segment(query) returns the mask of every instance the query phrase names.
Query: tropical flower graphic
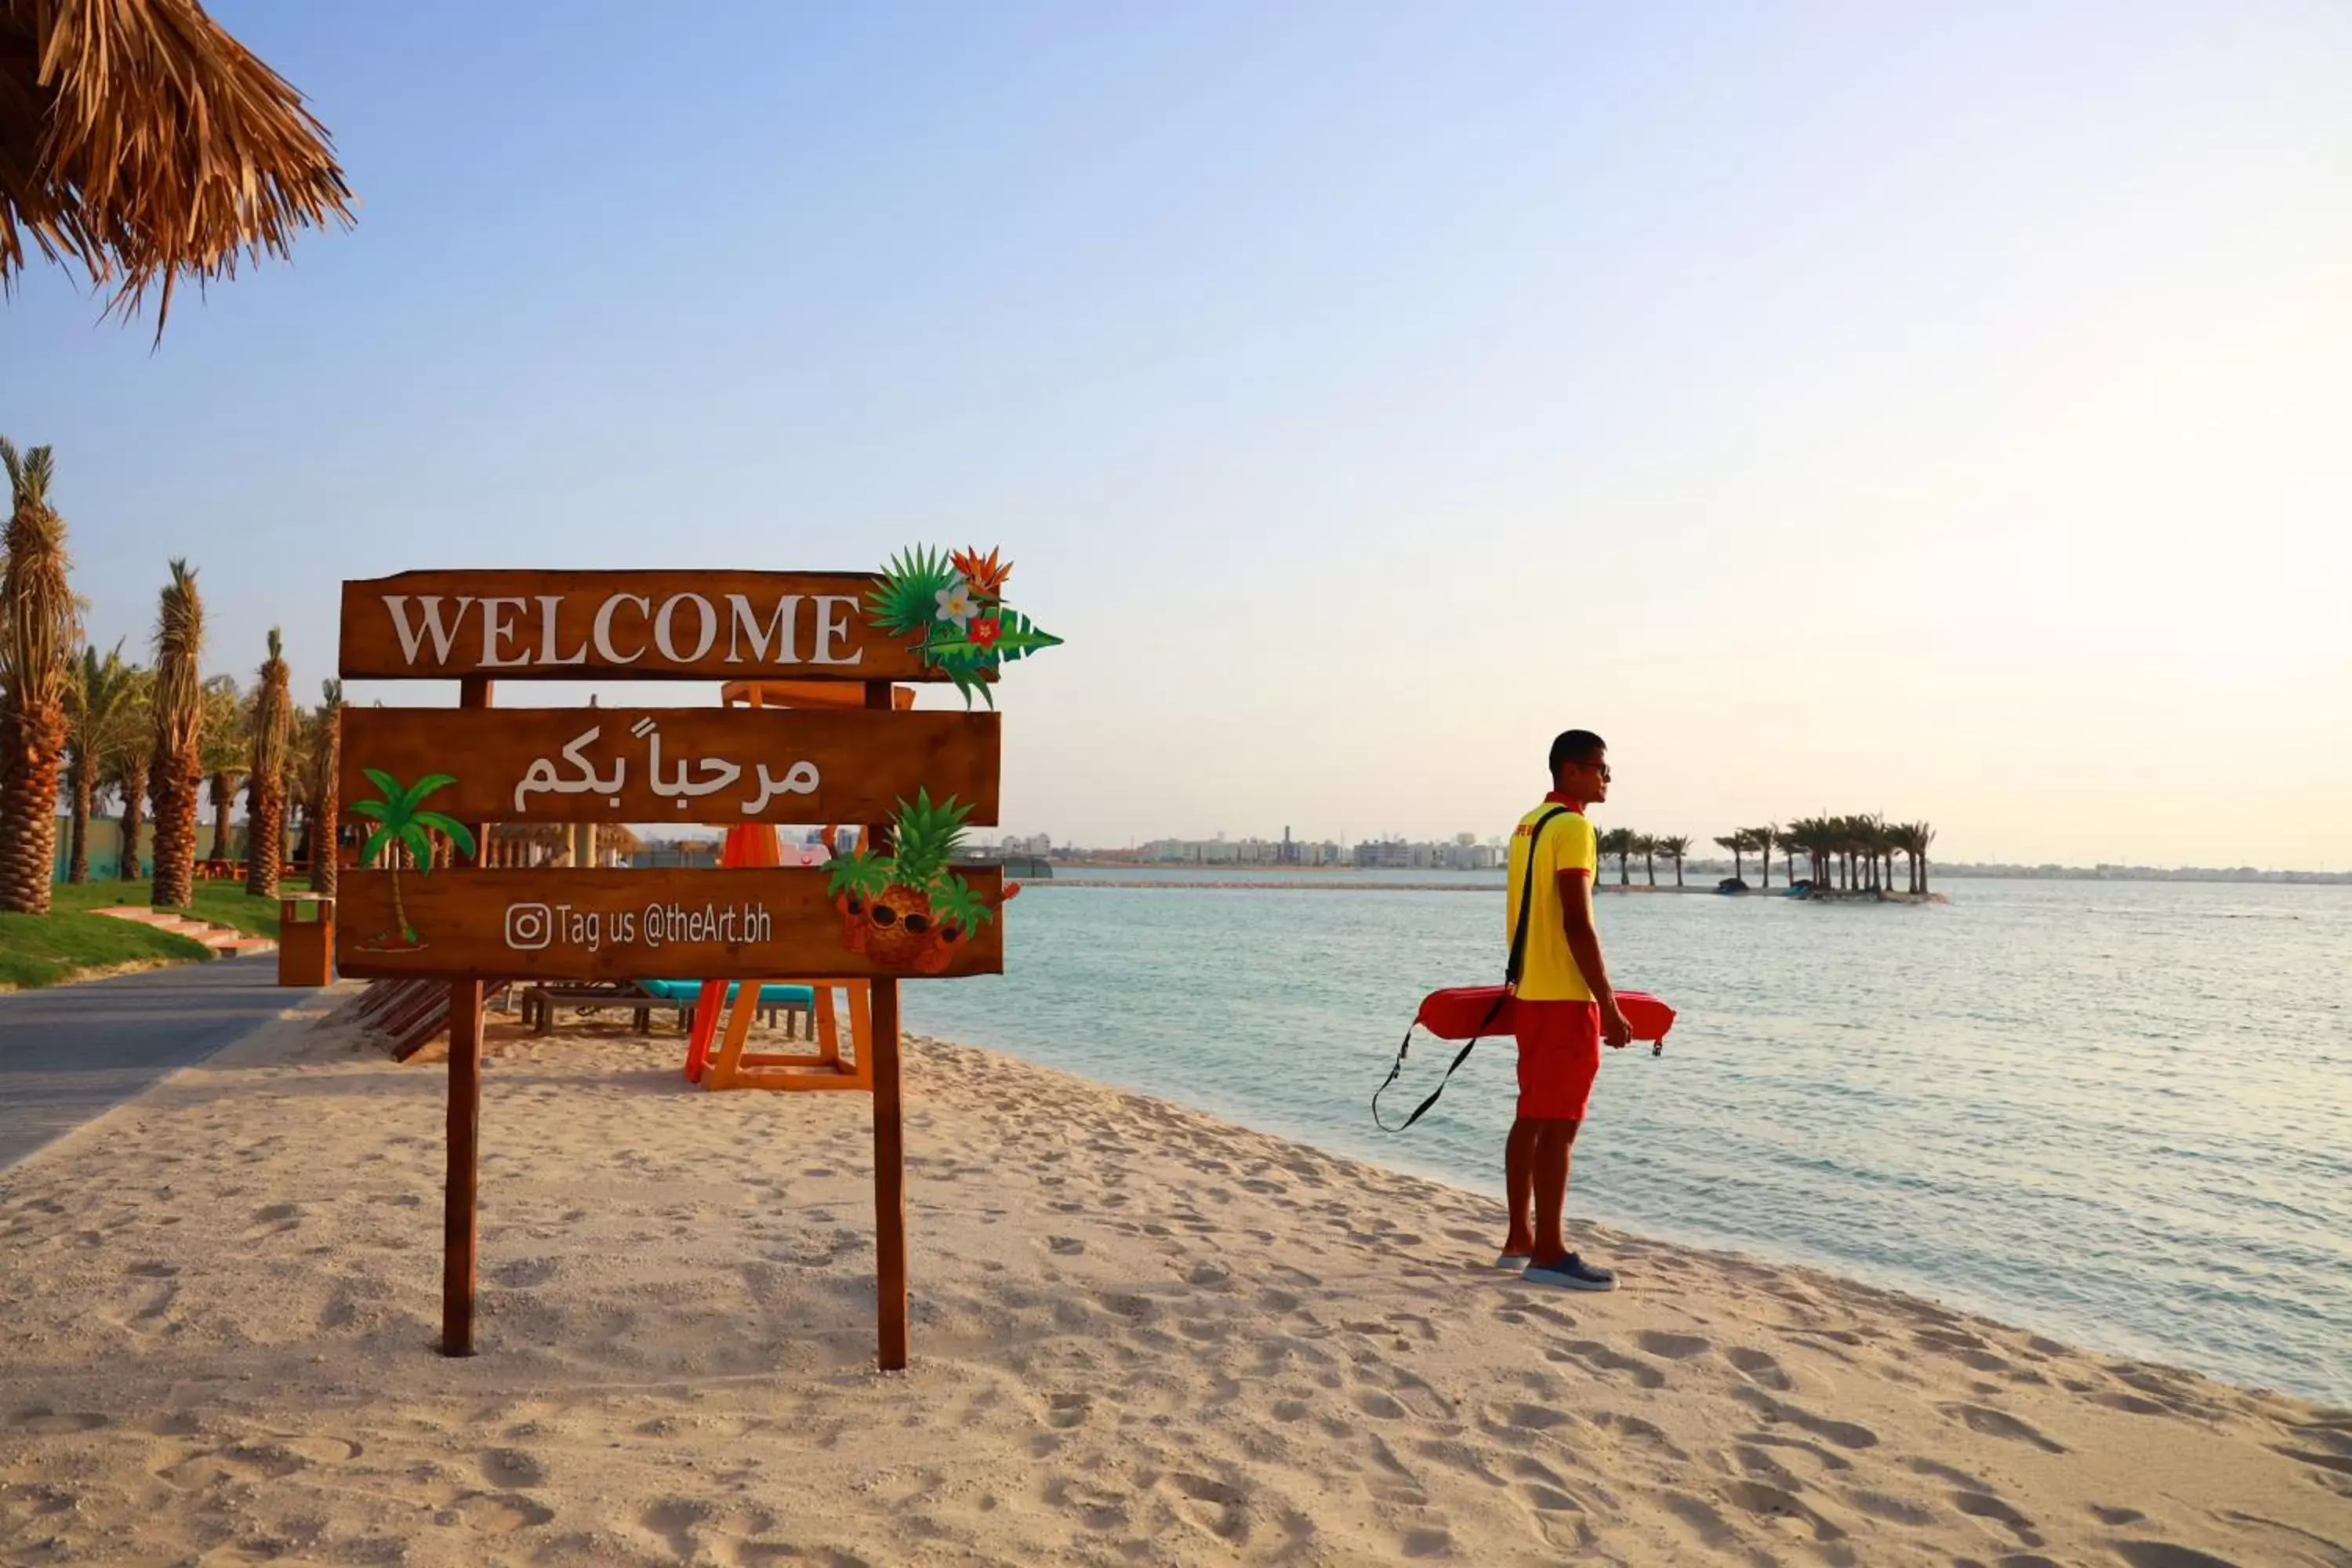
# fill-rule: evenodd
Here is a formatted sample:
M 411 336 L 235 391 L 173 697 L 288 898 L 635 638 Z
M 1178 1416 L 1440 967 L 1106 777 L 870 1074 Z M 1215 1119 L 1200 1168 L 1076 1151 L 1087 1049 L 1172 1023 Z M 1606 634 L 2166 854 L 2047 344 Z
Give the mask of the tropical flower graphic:
M 1003 600 L 1003 588 L 1012 568 L 994 549 L 983 554 L 975 547 L 952 553 L 920 546 L 900 552 L 888 562 L 865 603 L 868 621 L 890 637 L 906 638 L 929 667 L 951 679 L 969 703 L 976 694 L 993 707 L 992 684 L 1003 666 L 1061 642 Z
M 978 595 L 989 597 L 999 596 L 1013 563 L 999 561 L 999 551 L 992 549 L 983 557 L 976 546 L 950 553 L 950 562 Z
M 978 608 L 971 596 L 968 584 L 959 577 L 949 585 L 939 590 L 935 596 L 938 606 L 936 618 L 942 622 L 951 622 L 961 629 L 966 626 Z

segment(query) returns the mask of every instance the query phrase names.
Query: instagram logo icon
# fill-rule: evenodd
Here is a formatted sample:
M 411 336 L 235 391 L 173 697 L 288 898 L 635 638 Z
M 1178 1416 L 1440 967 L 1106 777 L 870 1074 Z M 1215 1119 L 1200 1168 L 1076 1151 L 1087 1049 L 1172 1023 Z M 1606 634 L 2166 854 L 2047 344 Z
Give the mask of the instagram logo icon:
M 552 921 L 550 907 L 541 901 L 508 905 L 505 919 L 505 940 L 510 949 L 520 951 L 535 951 L 546 948 L 551 940 Z

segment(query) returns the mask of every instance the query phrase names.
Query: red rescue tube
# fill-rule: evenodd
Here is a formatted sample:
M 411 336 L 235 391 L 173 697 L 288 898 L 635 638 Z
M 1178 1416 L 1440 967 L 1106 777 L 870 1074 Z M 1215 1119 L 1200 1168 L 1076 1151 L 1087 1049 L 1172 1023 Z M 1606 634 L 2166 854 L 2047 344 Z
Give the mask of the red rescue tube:
M 1514 1001 L 1506 986 L 1489 985 L 1444 989 L 1431 994 L 1422 1003 L 1415 1021 L 1438 1038 L 1455 1040 L 1512 1035 Z M 1671 1006 L 1649 993 L 1620 990 L 1615 994 L 1618 1004 L 1637 1041 L 1663 1043 L 1677 1016 Z

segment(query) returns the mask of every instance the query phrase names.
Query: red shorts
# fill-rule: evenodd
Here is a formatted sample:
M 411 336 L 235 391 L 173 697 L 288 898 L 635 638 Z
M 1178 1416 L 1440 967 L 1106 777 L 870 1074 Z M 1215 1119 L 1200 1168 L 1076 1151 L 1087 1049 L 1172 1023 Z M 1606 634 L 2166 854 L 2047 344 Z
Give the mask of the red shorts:
M 1534 1001 L 1517 999 L 1513 1008 L 1520 1093 L 1517 1114 L 1523 1119 L 1582 1121 L 1601 1062 L 1601 1034 L 1597 1004 L 1591 1001 Z

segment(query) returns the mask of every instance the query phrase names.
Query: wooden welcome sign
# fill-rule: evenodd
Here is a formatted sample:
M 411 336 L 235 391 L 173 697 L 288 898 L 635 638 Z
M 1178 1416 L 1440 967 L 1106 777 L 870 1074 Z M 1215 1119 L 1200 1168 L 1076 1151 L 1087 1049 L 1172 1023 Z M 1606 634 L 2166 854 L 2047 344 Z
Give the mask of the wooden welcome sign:
M 340 672 L 346 679 L 456 678 L 460 707 L 343 709 L 341 810 L 368 835 L 359 868 L 342 877 L 336 934 L 337 967 L 352 977 L 445 977 L 451 982 L 449 1174 L 445 1209 L 444 1353 L 472 1354 L 482 1004 L 485 980 L 870 980 L 876 1137 L 880 1365 L 900 1370 L 908 1359 L 897 980 L 1000 973 L 1005 887 L 997 870 L 950 864 L 961 827 L 997 822 L 1000 734 L 992 688 L 1003 667 L 1059 642 L 1003 601 L 1009 566 L 991 553 L 911 549 L 877 573 L 421 571 L 343 585 Z M 825 867 L 630 869 L 478 868 L 478 848 L 494 823 L 865 824 L 859 850 Z M 862 709 L 492 708 L 493 679 L 597 679 L 862 683 Z M 967 700 L 964 713 L 898 710 L 894 682 L 950 682 Z M 455 847 L 456 863 L 436 868 L 437 842 Z

